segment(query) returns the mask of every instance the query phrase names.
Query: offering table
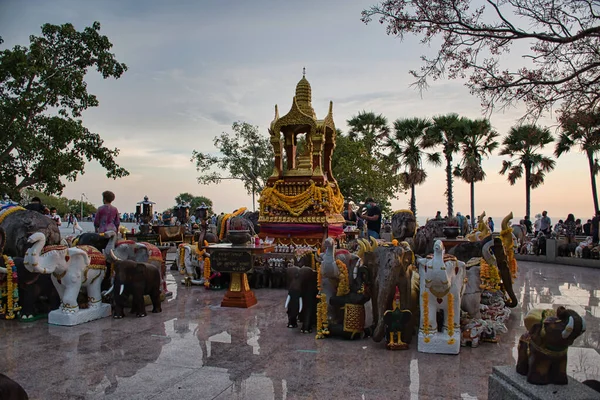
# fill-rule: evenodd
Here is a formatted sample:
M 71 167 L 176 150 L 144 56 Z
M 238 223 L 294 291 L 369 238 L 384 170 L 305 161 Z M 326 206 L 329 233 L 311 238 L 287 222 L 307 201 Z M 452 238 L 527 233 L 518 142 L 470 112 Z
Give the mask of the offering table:
M 229 307 L 248 308 L 258 303 L 252 290 L 250 290 L 247 277 L 247 273 L 253 270 L 256 255 L 260 255 L 274 251 L 275 245 L 257 245 L 251 244 L 239 245 L 235 245 L 227 243 L 220 243 L 201 247 L 210 254 L 211 269 L 223 273 L 231 273 L 230 285 L 221 303 L 221 307 Z

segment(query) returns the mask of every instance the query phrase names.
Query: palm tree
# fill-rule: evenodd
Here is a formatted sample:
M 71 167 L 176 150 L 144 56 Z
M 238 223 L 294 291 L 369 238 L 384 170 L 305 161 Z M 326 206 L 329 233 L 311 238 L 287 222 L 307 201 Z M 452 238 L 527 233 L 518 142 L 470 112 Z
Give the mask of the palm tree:
M 482 181 L 485 179 L 486 175 L 482 167 L 482 161 L 483 157 L 489 157 L 492 153 L 500 144 L 495 140 L 499 135 L 492 127 L 489 120 L 483 119 L 472 120 L 465 118 L 461 118 L 462 122 L 467 128 L 460 144 L 460 149 L 462 156 L 461 162 L 455 167 L 454 174 L 470 184 L 470 199 L 471 203 L 470 212 L 473 227 L 475 223 L 475 182 Z
M 553 170 L 555 166 L 555 161 L 551 158 L 538 153 L 545 146 L 554 140 L 548 128 L 542 128 L 535 125 L 527 124 L 512 127 L 503 141 L 503 147 L 500 152 L 500 155 L 508 155 L 512 161 L 504 160 L 500 174 L 504 175 L 508 172 L 507 178 L 510 184 L 514 185 L 517 180 L 525 174 L 526 194 L 526 215 L 530 216 L 531 190 L 536 188 L 544 183 L 545 174 Z M 514 163 L 512 160 L 514 156 Z
M 372 154 L 372 150 L 379 145 L 380 141 L 389 134 L 389 130 L 387 118 L 382 115 L 377 115 L 372 112 L 367 112 L 363 110 L 346 122 L 349 127 L 348 135 L 351 140 L 362 139 L 369 153 Z
M 600 109 L 593 112 L 580 112 L 563 114 L 560 118 L 562 132 L 556 145 L 555 152 L 556 157 L 560 157 L 563 154 L 569 152 L 571 148 L 578 145 L 581 151 L 587 155 L 590 172 L 594 209 L 594 213 L 599 210 L 598 200 L 595 176 L 599 173 L 600 167 L 598 160 L 595 156 L 600 149 Z
M 394 135 L 388 135 L 385 145 L 390 150 L 390 158 L 397 160 L 393 170 L 398 171 L 402 165 L 404 167 L 403 178 L 406 184 L 410 185 L 411 190 L 410 208 L 416 218 L 416 199 L 415 186 L 421 184 L 425 181 L 427 176 L 426 172 L 423 168 L 423 158 L 426 157 L 428 161 L 435 165 L 441 165 L 441 157 L 439 153 L 428 153 L 423 150 L 424 142 L 424 131 L 432 125 L 430 121 L 426 119 L 414 118 L 409 119 L 399 119 L 394 122 Z
M 453 175 L 452 171 L 453 155 L 459 151 L 459 146 L 461 142 L 461 138 L 464 133 L 466 128 L 465 121 L 456 114 L 452 113 L 447 115 L 438 116 L 433 118 L 433 126 L 427 129 L 424 144 L 426 149 L 437 146 L 442 146 L 444 155 L 446 162 L 446 177 L 447 189 L 446 193 L 447 199 L 447 213 L 450 218 L 453 214 Z

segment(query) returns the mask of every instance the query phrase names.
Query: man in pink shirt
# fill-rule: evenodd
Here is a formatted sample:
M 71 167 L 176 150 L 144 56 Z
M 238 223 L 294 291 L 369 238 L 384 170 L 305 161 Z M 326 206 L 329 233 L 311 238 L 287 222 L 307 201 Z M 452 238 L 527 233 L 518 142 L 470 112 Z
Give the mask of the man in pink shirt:
M 117 232 L 120 224 L 120 219 L 118 209 L 110 204 L 115 200 L 115 194 L 109 190 L 102 193 L 104 205 L 98 208 L 98 210 L 95 216 L 94 225 L 97 233 L 103 233 L 107 231 L 112 231 Z

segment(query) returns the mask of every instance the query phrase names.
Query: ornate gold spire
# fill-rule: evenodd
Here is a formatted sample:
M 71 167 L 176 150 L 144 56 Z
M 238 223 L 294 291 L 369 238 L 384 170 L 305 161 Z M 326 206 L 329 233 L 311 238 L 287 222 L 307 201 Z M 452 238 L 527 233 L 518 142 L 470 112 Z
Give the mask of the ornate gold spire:
M 303 69 L 303 75 L 302 79 L 298 83 L 296 89 L 296 102 L 301 111 L 306 114 L 312 116 L 316 118 L 315 112 L 312 106 L 311 91 L 311 87 L 309 82 L 305 77 L 305 69 Z

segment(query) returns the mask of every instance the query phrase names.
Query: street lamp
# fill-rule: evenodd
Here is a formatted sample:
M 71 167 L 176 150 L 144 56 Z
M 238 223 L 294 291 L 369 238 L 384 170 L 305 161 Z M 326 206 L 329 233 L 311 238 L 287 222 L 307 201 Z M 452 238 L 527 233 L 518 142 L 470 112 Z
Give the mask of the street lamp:
M 87 197 L 84 192 L 83 194 L 82 192 L 81 197 L 81 201 L 80 208 L 81 206 L 80 219 L 82 221 L 84 221 L 83 208 L 83 202 L 84 196 L 87 201 L 88 199 Z

